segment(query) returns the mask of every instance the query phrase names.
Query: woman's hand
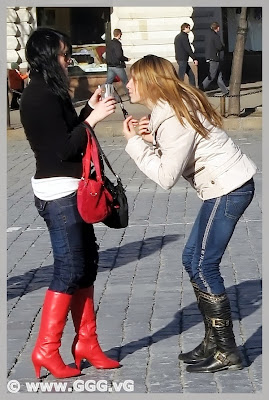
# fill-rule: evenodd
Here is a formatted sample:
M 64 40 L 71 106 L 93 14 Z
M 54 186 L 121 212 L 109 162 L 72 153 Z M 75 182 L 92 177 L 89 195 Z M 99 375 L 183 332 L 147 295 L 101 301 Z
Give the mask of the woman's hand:
M 138 127 L 138 133 L 142 138 L 145 141 L 151 143 L 153 142 L 153 137 L 151 133 L 148 129 L 149 121 L 149 116 L 144 116 L 139 120 Z
M 100 101 L 98 100 L 94 107 L 95 107 L 91 114 L 86 118 L 85 122 L 86 122 L 91 125 L 92 129 L 99 122 L 106 118 L 108 116 L 114 113 L 116 108 L 116 101 L 114 97 L 110 96 Z M 97 89 L 92 97 L 95 96 L 96 93 L 98 89 Z
M 93 94 L 90 98 L 88 102 L 91 107 L 94 108 L 95 108 L 96 104 L 100 101 L 101 96 L 101 92 L 102 92 L 101 88 L 97 88 Z
M 126 139 L 128 140 L 135 136 L 136 136 L 135 126 L 137 126 L 138 121 L 135 119 L 130 115 L 124 120 L 123 125 L 123 133 Z
M 150 133 L 148 129 L 149 121 L 149 117 L 147 116 L 142 117 L 139 121 L 138 126 L 138 133 L 141 137 L 142 135 L 143 134 L 148 134 Z

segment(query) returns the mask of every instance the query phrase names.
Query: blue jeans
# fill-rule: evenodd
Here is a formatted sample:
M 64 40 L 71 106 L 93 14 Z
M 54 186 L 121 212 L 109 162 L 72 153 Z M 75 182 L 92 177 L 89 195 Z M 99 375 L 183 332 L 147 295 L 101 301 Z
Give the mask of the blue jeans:
M 106 83 L 114 84 L 113 83 L 114 79 L 116 75 L 119 77 L 124 86 L 125 90 L 125 92 L 128 96 L 129 98 L 129 92 L 126 86 L 128 82 L 128 78 L 126 73 L 125 68 L 117 67 L 112 67 L 108 66 L 107 69 L 107 76 Z
M 189 78 L 189 84 L 195 86 L 195 77 L 193 72 L 190 66 L 187 61 L 179 61 L 179 66 L 178 75 L 180 79 L 184 81 L 184 77 L 186 73 L 187 74 Z
M 253 178 L 239 188 L 226 195 L 216 198 L 205 200 L 202 205 L 182 254 L 182 262 L 192 281 L 197 284 L 200 289 L 205 292 L 216 295 L 222 294 L 225 290 L 224 281 L 221 275 L 219 266 L 223 255 L 233 233 L 237 222 L 251 202 L 254 194 L 254 185 Z
M 76 192 L 56 200 L 47 201 L 41 200 L 35 196 L 35 205 L 40 215 L 46 221 L 50 236 L 54 259 L 54 266 L 53 277 L 49 287 L 50 291 L 51 290 L 68 294 L 72 294 L 79 288 L 83 288 L 91 286 L 94 282 L 96 278 L 98 265 L 98 247 L 92 224 L 84 223 L 77 209 L 77 199 Z

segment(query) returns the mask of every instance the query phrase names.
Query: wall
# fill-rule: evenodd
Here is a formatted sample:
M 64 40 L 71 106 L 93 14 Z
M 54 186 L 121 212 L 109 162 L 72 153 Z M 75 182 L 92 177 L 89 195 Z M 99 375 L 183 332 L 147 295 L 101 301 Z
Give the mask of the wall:
M 25 57 L 25 46 L 29 36 L 31 32 L 36 26 L 36 7 L 7 7 L 7 69 L 10 69 L 11 62 L 17 62 L 22 70 L 27 68 L 27 63 Z
M 111 33 L 116 28 L 120 28 L 123 34 L 122 39 L 122 44 L 124 53 L 127 57 L 132 59 L 131 63 L 148 54 L 154 54 L 166 58 L 172 62 L 175 62 L 174 38 L 180 31 L 181 25 L 185 22 L 193 26 L 193 21 L 191 17 L 193 11 L 193 7 L 133 7 L 133 9 L 129 7 L 113 7 L 113 11 L 111 15 Z M 189 36 L 190 43 L 194 40 L 192 32 Z

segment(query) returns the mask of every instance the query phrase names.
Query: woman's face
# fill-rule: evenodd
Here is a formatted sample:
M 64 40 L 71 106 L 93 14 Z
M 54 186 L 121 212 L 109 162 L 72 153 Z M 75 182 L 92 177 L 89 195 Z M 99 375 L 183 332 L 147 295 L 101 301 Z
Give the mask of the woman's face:
M 142 105 L 142 100 L 138 90 L 138 86 L 136 81 L 131 77 L 131 78 L 127 84 L 126 86 L 129 91 L 130 99 L 131 99 L 131 103 L 141 103 Z
M 58 55 L 58 62 L 63 69 L 66 74 L 67 76 L 68 74 L 68 66 L 70 62 L 71 58 L 71 57 L 66 46 L 65 46 L 63 42 L 60 42 L 61 48 L 60 46 L 60 51 Z

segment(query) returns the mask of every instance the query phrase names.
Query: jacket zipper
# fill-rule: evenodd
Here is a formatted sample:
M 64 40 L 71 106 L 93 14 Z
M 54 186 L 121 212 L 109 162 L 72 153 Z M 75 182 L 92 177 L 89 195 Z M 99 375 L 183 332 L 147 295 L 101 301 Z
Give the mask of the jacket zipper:
M 191 174 L 185 177 L 188 178 L 193 178 L 194 176 L 195 175 L 205 169 L 205 166 L 202 167 L 198 169 L 198 170 Z

